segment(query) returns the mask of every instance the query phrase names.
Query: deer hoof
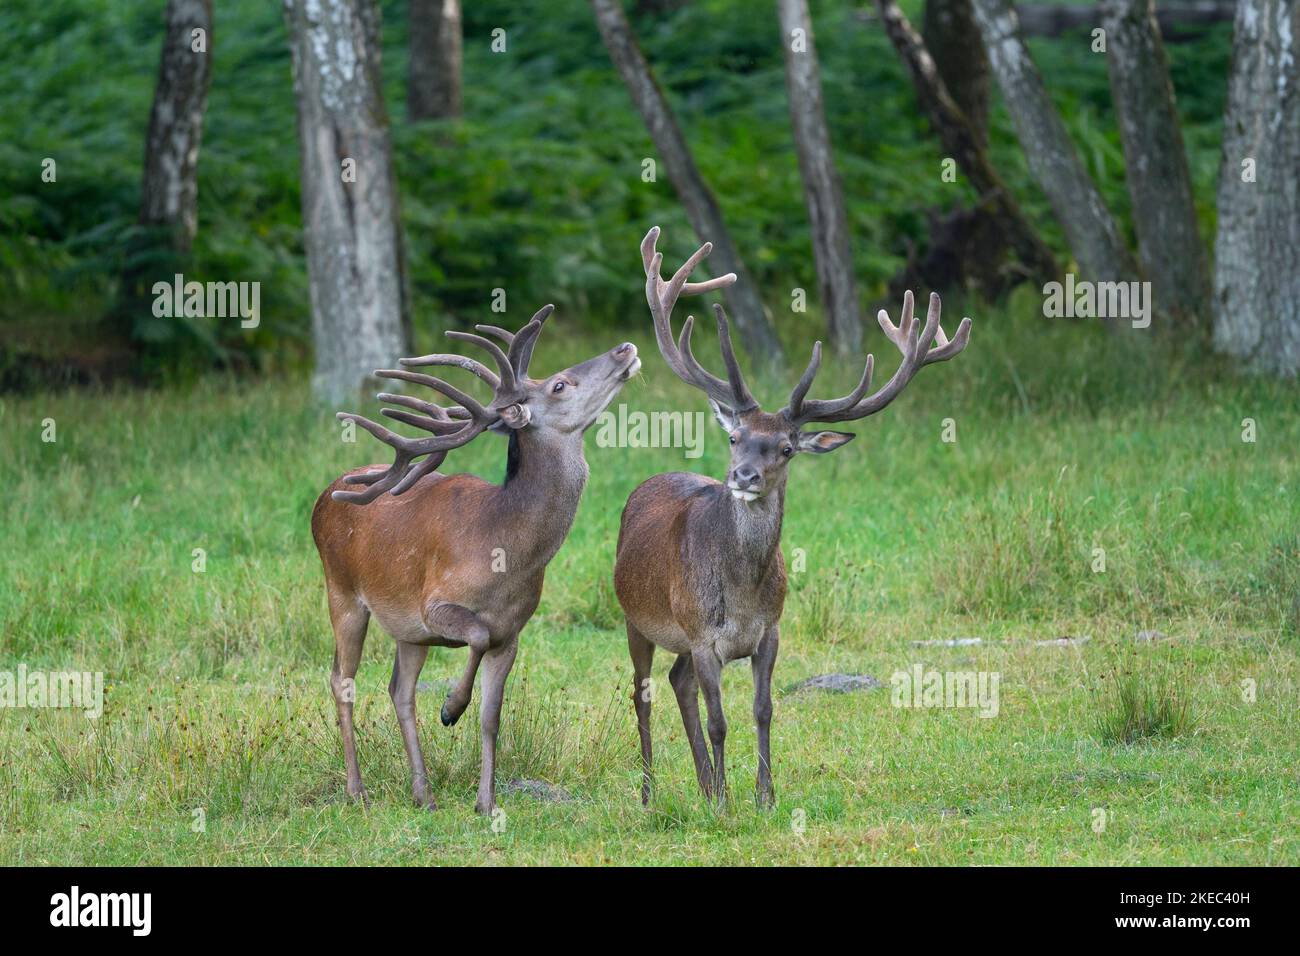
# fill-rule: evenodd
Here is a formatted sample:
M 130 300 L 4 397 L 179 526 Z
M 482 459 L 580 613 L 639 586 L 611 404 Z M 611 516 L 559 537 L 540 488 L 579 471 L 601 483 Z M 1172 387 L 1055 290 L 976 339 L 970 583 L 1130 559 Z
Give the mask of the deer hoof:
M 454 725 L 458 720 L 461 714 L 458 712 L 453 712 L 449 706 L 449 703 L 444 702 L 440 711 L 440 720 L 443 725 L 449 727 Z

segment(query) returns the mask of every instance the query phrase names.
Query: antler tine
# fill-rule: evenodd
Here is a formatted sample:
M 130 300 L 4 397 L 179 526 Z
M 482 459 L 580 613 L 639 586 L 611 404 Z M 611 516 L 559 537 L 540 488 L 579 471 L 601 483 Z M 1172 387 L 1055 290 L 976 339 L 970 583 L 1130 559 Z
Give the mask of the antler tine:
M 423 356 L 411 358 L 401 358 L 398 363 L 407 367 L 440 366 L 458 367 L 470 372 L 495 390 L 501 384 L 498 376 L 481 363 L 472 358 L 453 353 L 433 353 Z
M 448 425 L 458 427 L 464 422 L 453 420 L 448 410 L 437 405 L 414 397 L 401 394 L 385 393 L 380 393 L 376 396 L 380 401 L 404 406 L 424 413 L 440 425 Z M 465 413 L 460 418 L 468 417 L 468 412 L 456 405 L 456 408 Z
M 802 412 L 803 402 L 820 368 L 822 353 L 822 345 L 821 341 L 815 341 L 813 346 L 809 363 L 801 377 L 791 393 L 785 412 L 790 421 L 796 421 Z
M 517 376 L 521 378 L 526 376 L 537 336 L 539 335 L 541 326 L 554 310 L 554 304 L 547 304 L 537 311 L 521 330 L 517 334 L 497 326 L 481 324 L 474 326 L 478 331 L 492 335 L 502 341 L 508 348 L 508 355 Z
M 464 422 L 442 421 L 437 419 L 389 408 L 381 408 L 380 414 L 394 420 L 399 421 L 438 435 L 452 434 L 464 426 Z
M 517 371 L 520 377 L 526 377 L 528 374 L 533 352 L 543 326 L 554 310 L 554 304 L 547 304 L 536 312 L 529 323 L 536 322 L 538 327 L 526 343 L 520 347 Z
M 744 410 L 757 407 L 744 382 L 730 342 L 729 328 L 724 313 L 718 313 L 720 344 L 728 371 L 727 382 L 708 373 L 693 356 L 690 347 L 693 318 L 688 316 L 679 339 L 674 343 L 671 325 L 671 312 L 680 296 L 700 294 L 729 286 L 737 280 L 735 274 L 731 273 L 698 283 L 688 282 L 689 275 L 712 250 L 712 243 L 706 242 L 697 249 L 666 283 L 660 275 L 663 257 L 656 247 L 660 231 L 656 225 L 647 233 L 640 246 L 647 278 L 646 295 L 653 319 L 657 345 L 670 368 L 686 383 L 702 390 L 714 401 Z
M 899 394 L 917 372 L 926 365 L 951 359 L 965 348 L 969 340 L 971 321 L 969 317 L 964 317 L 952 341 L 948 340 L 941 327 L 941 300 L 937 294 L 931 293 L 925 323 L 918 336 L 912 292 L 905 292 L 899 325 L 895 326 L 883 308 L 878 315 L 878 321 L 885 334 L 899 349 L 903 357 L 898 368 L 882 389 L 865 398 L 861 397 L 869 389 L 874 359 L 869 354 L 862 380 L 854 392 L 842 399 L 829 401 L 802 401 L 796 415 L 800 423 L 815 421 L 827 423 L 860 419 L 883 409 Z M 937 342 L 939 347 L 931 348 Z
M 691 341 L 694 324 L 694 316 L 688 316 L 684 323 L 677 344 L 677 350 L 683 364 L 690 376 L 684 380 L 703 391 L 712 400 L 728 407 L 740 404 L 730 384 L 704 369 L 694 356 Z M 749 405 L 743 411 L 755 406 Z
M 496 343 L 477 334 L 453 330 L 449 330 L 445 334 L 450 338 L 475 344 L 487 350 L 492 356 L 498 366 L 500 377 L 500 384 L 497 389 L 498 398 L 503 397 L 503 393 L 510 394 L 516 393 L 518 389 L 515 372 L 508 357 Z
M 713 307 L 717 324 L 720 348 L 726 367 L 731 390 L 734 397 L 733 410 L 743 411 L 758 407 L 744 380 L 732 345 L 727 317 L 721 304 L 715 303 Z
M 479 332 L 490 334 L 503 342 L 508 348 L 514 340 L 515 334 L 503 328 L 497 326 L 484 324 L 476 324 L 475 327 Z
M 436 377 L 402 370 L 376 370 L 374 374 L 379 377 L 401 380 L 423 385 L 435 389 L 458 403 L 467 411 L 472 419 L 486 418 L 490 424 L 495 417 L 495 413 L 487 409 L 472 397 L 446 382 Z

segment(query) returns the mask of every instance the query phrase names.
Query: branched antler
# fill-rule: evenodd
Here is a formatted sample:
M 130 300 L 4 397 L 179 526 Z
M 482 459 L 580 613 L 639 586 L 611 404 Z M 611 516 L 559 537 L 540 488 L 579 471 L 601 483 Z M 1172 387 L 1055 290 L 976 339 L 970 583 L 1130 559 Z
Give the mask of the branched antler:
M 832 423 L 859 419 L 880 411 L 899 394 L 921 367 L 950 359 L 962 351 L 968 343 L 971 324 L 970 317 L 963 318 L 952 341 L 947 338 L 940 324 L 941 300 L 937 294 L 931 293 L 926 321 L 918 337 L 913 295 L 909 290 L 905 294 L 899 326 L 895 326 L 884 309 L 880 310 L 877 319 L 886 335 L 900 350 L 903 360 L 896 372 L 880 390 L 864 398 L 870 387 L 874 364 L 874 356 L 868 355 L 861 380 L 852 392 L 838 399 L 818 400 L 806 398 L 821 362 L 821 342 L 815 344 L 809 365 L 791 393 L 789 404 L 781 412 L 792 422 L 799 425 L 812 422 Z
M 386 492 L 399 496 L 440 465 L 450 450 L 464 445 L 498 422 L 512 428 L 522 428 L 530 419 L 523 384 L 540 327 L 554 307 L 548 305 L 538 312 L 517 334 L 486 325 L 478 328 L 503 338 L 510 352 L 503 351 L 495 342 L 476 334 L 454 331 L 445 333 L 451 338 L 476 344 L 487 351 L 498 368 L 496 373 L 472 358 L 453 353 L 436 353 L 399 360 L 404 367 L 451 366 L 470 372 L 493 389 L 493 399 L 486 407 L 468 394 L 437 377 L 404 369 L 375 370 L 374 375 L 429 387 L 457 403 L 447 408 L 403 394 L 379 393 L 378 400 L 423 413 L 418 414 L 390 408 L 382 408 L 380 414 L 431 433 L 429 438 L 407 438 L 363 416 L 345 412 L 337 413 L 340 420 L 353 421 L 396 450 L 393 464 L 386 470 L 347 476 L 346 483 L 369 486 L 362 491 L 333 491 L 333 499 L 358 504 L 367 504 Z
M 693 316 L 687 316 L 677 343 L 672 339 L 671 312 L 680 295 L 697 295 L 729 286 L 737 280 L 733 272 L 697 284 L 686 280 L 713 248 L 707 241 L 666 282 L 661 278 L 662 254 L 656 250 L 660 227 L 653 227 L 641 242 L 641 252 L 647 278 L 646 297 L 652 314 L 658 347 L 669 367 L 686 383 L 702 390 L 714 401 L 735 411 L 745 411 L 758 407 L 744 381 L 732 346 L 726 317 L 720 305 L 714 306 L 721 349 L 729 378 L 724 380 L 705 370 L 694 357 L 690 347 L 694 321 Z

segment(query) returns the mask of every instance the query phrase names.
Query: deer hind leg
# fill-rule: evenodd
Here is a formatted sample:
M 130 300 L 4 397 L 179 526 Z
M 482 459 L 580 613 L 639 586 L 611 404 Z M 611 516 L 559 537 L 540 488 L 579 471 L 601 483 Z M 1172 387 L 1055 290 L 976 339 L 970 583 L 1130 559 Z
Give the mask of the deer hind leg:
M 653 781 L 652 766 L 652 747 L 650 724 L 653 690 L 650 675 L 656 646 L 639 633 L 629 622 L 627 628 L 627 639 L 634 670 L 634 684 L 632 697 L 637 718 L 642 760 L 643 777 L 642 782 L 642 801 L 645 806 L 649 805 Z
M 679 655 L 670 671 L 669 679 L 677 699 L 687 737 L 691 747 L 698 783 L 706 799 L 711 798 L 713 783 L 713 768 L 701 725 L 699 711 L 699 687 L 690 655 Z
M 722 662 L 712 648 L 708 646 L 692 651 L 691 658 L 695 674 L 703 694 L 707 711 L 707 729 L 713 753 L 713 780 L 712 791 L 714 800 L 720 807 L 726 800 L 725 763 L 724 751 L 727 726 L 723 711 L 721 689 Z
M 779 628 L 774 625 L 765 632 L 751 658 L 751 663 L 754 685 L 754 698 L 753 713 L 756 725 L 758 742 L 758 768 L 756 784 L 756 798 L 759 805 L 766 808 L 773 806 L 774 798 L 770 761 L 770 728 L 772 713 L 771 680 L 779 645 Z
M 482 699 L 480 711 L 480 722 L 482 759 L 479 787 L 475 810 L 482 814 L 491 814 L 495 808 L 495 753 L 505 684 L 515 659 L 518 645 L 518 635 L 513 635 L 509 641 L 493 647 L 484 655 L 483 662 Z
M 353 597 L 329 593 L 329 606 L 331 622 L 335 637 L 336 647 L 330 682 L 337 710 L 337 718 L 343 744 L 347 777 L 346 792 L 349 797 L 363 803 L 369 802 L 362 781 L 357 758 L 353 714 L 356 693 L 355 676 L 358 669 L 370 617 L 369 610 L 357 602 Z
M 428 646 L 411 644 L 398 640 L 396 644 L 395 660 L 389 690 L 393 702 L 412 774 L 412 792 L 416 804 L 428 810 L 436 810 L 437 804 L 429 790 L 427 769 L 419 742 L 415 703 L 418 678 L 428 654 Z
M 469 646 L 469 656 L 465 669 L 460 679 L 448 693 L 440 712 L 440 719 L 444 726 L 453 726 L 466 709 L 471 699 L 474 680 L 483 657 L 489 647 L 490 635 L 487 625 L 469 609 L 452 603 L 438 601 L 427 606 L 424 616 L 424 623 L 430 634 L 440 636 L 458 646 Z

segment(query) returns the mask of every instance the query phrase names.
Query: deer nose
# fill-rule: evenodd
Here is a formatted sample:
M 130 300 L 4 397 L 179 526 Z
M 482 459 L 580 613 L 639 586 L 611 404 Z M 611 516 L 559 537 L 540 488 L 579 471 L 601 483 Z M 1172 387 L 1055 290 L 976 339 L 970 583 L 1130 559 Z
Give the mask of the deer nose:
M 760 476 L 758 470 L 752 466 L 748 465 L 741 465 L 736 468 L 734 472 L 734 478 L 738 484 L 753 486 L 759 484 Z
M 613 350 L 612 354 L 617 357 L 621 358 L 629 354 L 634 348 L 633 344 L 629 342 L 624 342 Z

